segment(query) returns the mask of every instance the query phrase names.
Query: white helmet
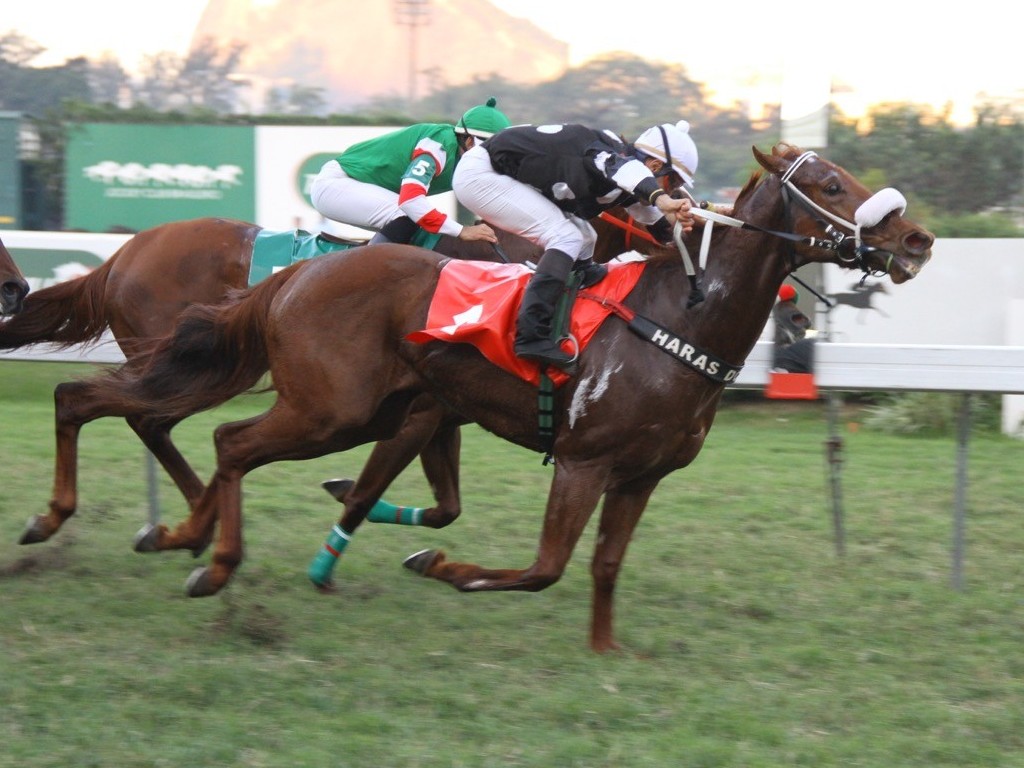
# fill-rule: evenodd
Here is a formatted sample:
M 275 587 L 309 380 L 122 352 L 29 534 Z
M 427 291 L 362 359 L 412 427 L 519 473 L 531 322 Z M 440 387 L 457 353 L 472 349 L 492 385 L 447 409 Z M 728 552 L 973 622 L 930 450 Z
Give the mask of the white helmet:
M 687 186 L 692 186 L 698 163 L 698 154 L 696 146 L 689 134 L 689 123 L 683 119 L 675 124 L 666 123 L 649 128 L 642 133 L 634 144 L 635 149 L 646 155 L 659 159 L 671 165 L 672 169 L 681 176 Z M 668 145 L 668 153 L 666 153 L 666 141 Z

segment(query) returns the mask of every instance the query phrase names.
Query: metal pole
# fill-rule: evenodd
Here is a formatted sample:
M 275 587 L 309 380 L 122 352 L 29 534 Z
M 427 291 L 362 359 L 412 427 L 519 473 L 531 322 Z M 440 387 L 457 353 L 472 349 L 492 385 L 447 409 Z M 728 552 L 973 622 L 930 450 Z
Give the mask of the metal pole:
M 409 101 L 410 105 L 415 104 L 417 93 L 416 82 L 417 60 L 417 25 L 414 23 L 409 23 L 409 62 L 408 83 Z
M 845 535 L 843 514 L 842 485 L 841 481 L 843 440 L 838 429 L 839 404 L 840 398 L 836 392 L 829 392 L 827 396 L 827 408 L 829 431 L 829 437 L 825 444 L 832 498 L 832 517 L 836 552 L 839 557 L 845 556 Z
M 842 460 L 843 440 L 839 430 L 840 394 L 830 390 L 827 394 L 827 416 L 829 435 L 825 445 L 832 500 L 832 518 L 836 553 L 841 559 L 845 554 L 845 534 L 842 491 Z M 825 295 L 824 285 L 821 292 L 815 292 L 825 305 L 825 322 L 824 343 L 831 342 L 831 310 L 834 305 Z
M 430 4 L 431 0 L 393 0 L 393 9 L 395 14 L 396 24 L 409 26 L 409 46 L 408 98 L 410 107 L 415 103 L 417 97 L 418 47 L 418 28 L 429 24 L 431 11 Z
M 971 425 L 971 406 L 972 394 L 963 392 L 958 418 L 956 461 L 956 481 L 954 499 L 953 537 L 952 548 L 952 569 L 951 582 L 954 589 L 960 592 L 963 588 L 963 565 L 965 545 L 966 494 L 968 459 L 968 447 Z
M 145 453 L 146 459 L 146 470 L 148 490 L 148 520 L 151 525 L 159 524 L 160 516 L 156 462 L 155 458 L 151 452 L 147 450 Z

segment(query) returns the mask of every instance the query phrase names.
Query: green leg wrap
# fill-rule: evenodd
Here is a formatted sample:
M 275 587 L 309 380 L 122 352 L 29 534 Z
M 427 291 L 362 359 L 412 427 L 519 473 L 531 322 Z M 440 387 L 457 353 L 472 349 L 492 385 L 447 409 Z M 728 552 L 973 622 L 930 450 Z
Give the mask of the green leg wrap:
M 335 525 L 332 529 L 325 542 L 309 566 L 307 573 L 312 582 L 320 586 L 328 586 L 332 581 L 332 573 L 338 559 L 351 539 L 351 534 L 346 533 L 339 525 Z
M 380 499 L 371 509 L 366 519 L 371 522 L 418 526 L 422 524 L 422 519 L 425 508 L 402 507 L 396 506 Z

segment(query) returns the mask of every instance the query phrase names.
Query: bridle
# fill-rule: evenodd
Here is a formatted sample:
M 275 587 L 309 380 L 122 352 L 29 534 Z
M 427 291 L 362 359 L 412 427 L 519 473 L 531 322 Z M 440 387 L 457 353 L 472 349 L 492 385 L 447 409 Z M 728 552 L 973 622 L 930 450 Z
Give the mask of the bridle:
M 787 222 L 791 216 L 790 204 L 794 198 L 821 226 L 828 240 L 809 238 L 807 245 L 833 251 L 842 263 L 861 269 L 864 273 L 879 276 L 886 274 L 893 257 L 893 253 L 863 243 L 861 235 L 862 229 L 876 226 L 889 214 L 898 210 L 902 216 L 907 204 L 905 197 L 894 188 L 885 188 L 874 194 L 860 205 L 854 213 L 854 222 L 849 222 L 814 202 L 793 183 L 792 176 L 805 161 L 817 155 L 812 151 L 807 151 L 800 155 L 780 178 Z M 865 264 L 865 256 L 878 253 L 888 254 L 886 270 L 872 269 Z M 835 223 L 850 230 L 849 234 L 836 229 Z M 822 217 L 829 219 L 832 223 L 827 223 Z
M 837 259 L 847 267 L 862 269 L 865 278 L 870 275 L 879 276 L 886 274 L 894 256 L 892 252 L 864 244 L 861 235 L 863 229 L 875 226 L 891 213 L 898 210 L 902 214 L 906 207 L 906 201 L 903 195 L 893 188 L 886 188 L 874 194 L 858 207 L 852 223 L 817 204 L 796 186 L 792 178 L 796 171 L 807 161 L 817 156 L 814 151 L 806 151 L 800 155 L 780 177 L 781 191 L 787 230 L 792 230 L 793 204 L 798 205 L 815 220 L 825 236 L 821 237 L 799 235 L 789 231 L 770 230 L 708 209 L 707 200 L 700 203 L 691 212 L 706 221 L 701 244 L 699 262 L 702 270 L 706 264 L 712 228 L 715 223 L 742 229 L 758 231 L 789 241 L 788 259 L 791 273 L 798 267 L 795 248 L 797 244 L 834 253 Z M 683 243 L 681 227 L 677 224 L 673 235 L 692 285 L 688 306 L 692 306 L 704 298 L 696 284 L 696 270 Z M 873 254 L 887 254 L 885 270 L 868 266 L 866 257 Z

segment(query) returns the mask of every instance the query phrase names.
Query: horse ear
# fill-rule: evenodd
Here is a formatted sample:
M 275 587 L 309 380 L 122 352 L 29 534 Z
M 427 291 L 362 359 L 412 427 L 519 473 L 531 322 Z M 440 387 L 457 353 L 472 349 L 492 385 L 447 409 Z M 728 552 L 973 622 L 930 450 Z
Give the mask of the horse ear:
M 752 150 L 755 158 L 760 165 L 771 173 L 778 175 L 784 172 L 786 166 L 783 164 L 782 159 L 776 152 L 774 147 L 771 155 L 767 155 L 754 146 Z

